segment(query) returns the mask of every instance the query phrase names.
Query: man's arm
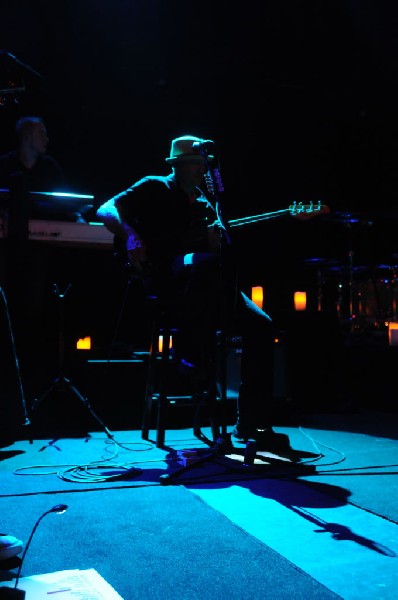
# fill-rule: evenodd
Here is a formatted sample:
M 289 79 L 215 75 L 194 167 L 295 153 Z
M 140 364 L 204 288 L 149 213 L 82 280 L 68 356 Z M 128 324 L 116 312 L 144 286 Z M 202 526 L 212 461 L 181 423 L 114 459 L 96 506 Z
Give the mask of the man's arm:
M 112 198 L 103 204 L 97 209 L 96 215 L 100 222 L 104 224 L 110 232 L 125 240 L 127 236 L 118 211 L 115 204 L 115 198 Z
M 122 214 L 122 212 L 117 206 L 117 195 L 100 206 L 96 213 L 97 218 L 104 224 L 111 233 L 125 241 L 125 245 L 127 253 L 128 259 L 132 266 L 138 273 L 142 273 L 144 269 L 143 266 L 146 261 L 146 257 L 145 246 L 140 236 L 126 221 Z

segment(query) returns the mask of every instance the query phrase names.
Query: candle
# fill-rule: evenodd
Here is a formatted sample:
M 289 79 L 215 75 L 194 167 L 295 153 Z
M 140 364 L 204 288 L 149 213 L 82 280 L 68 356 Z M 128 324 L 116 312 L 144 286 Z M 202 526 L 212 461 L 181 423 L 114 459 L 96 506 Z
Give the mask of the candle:
M 158 352 L 161 353 L 162 353 L 163 349 L 163 336 L 161 333 L 158 338 Z M 169 343 L 169 349 L 173 348 L 172 347 L 172 336 L 170 336 Z
M 398 346 L 398 322 L 389 322 L 388 327 L 388 337 L 389 345 L 392 346 Z
M 86 338 L 79 338 L 76 344 L 76 348 L 79 350 L 90 350 L 91 348 L 91 337 L 89 336 L 84 337 Z
M 261 309 L 263 308 L 263 287 L 261 286 L 253 286 L 251 290 L 251 298 L 254 303 Z
M 306 292 L 302 291 L 295 291 L 294 294 L 294 306 L 296 311 L 302 311 L 306 310 Z

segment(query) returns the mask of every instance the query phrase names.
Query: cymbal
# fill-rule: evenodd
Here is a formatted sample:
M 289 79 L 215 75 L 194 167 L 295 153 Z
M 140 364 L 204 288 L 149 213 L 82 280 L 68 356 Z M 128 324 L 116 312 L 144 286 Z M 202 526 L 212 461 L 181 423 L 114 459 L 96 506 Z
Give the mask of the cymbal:
M 335 259 L 331 259 L 323 257 L 314 257 L 310 258 L 307 258 L 303 260 L 304 264 L 315 267 L 318 266 L 333 266 L 338 264 L 338 261 Z
M 374 271 L 380 276 L 381 275 L 388 276 L 386 275 L 392 274 L 391 275 L 396 273 L 398 269 L 398 265 L 396 264 L 379 264 L 374 267 Z
M 350 267 L 350 265 L 340 265 L 336 266 L 332 266 L 328 269 L 330 272 L 339 273 L 348 273 L 352 272 L 354 274 L 361 274 L 366 272 L 370 269 L 369 268 L 368 266 L 356 266 Z
M 332 212 L 322 217 L 322 220 L 335 223 L 351 225 L 352 224 L 365 223 L 369 225 L 373 224 L 372 219 L 367 216 L 363 214 L 351 212 L 343 212 L 335 211 L 337 212 Z

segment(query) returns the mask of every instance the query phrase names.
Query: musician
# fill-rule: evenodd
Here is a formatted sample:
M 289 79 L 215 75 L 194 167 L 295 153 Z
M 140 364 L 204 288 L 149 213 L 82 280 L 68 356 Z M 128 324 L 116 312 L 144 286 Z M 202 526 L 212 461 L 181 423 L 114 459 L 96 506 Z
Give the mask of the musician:
M 40 117 L 28 116 L 18 120 L 15 127 L 16 141 L 16 148 L 0 157 L 0 187 L 8 188 L 12 186 L 14 181 L 19 178 L 24 178 L 26 187 L 31 191 L 64 191 L 66 187 L 65 177 L 61 168 L 54 158 L 47 154 L 49 139 L 44 121 Z
M 43 118 L 35 116 L 26 116 L 17 121 L 15 129 L 16 142 L 15 149 L 0 157 L 0 187 L 8 192 L 3 194 L 0 205 L 0 214 L 6 225 L 7 235 L 5 239 L 0 240 L 0 285 L 7 303 L 15 352 L 19 358 L 22 375 L 25 382 L 45 364 L 43 358 L 45 333 L 48 329 L 47 317 L 49 305 L 52 299 L 49 289 L 51 281 L 51 269 L 58 261 L 51 249 L 44 244 L 29 241 L 29 219 L 38 219 L 76 221 L 82 220 L 81 214 L 58 209 L 56 196 L 43 207 L 33 200 L 32 191 L 44 192 L 67 191 L 64 173 L 54 158 L 47 153 L 49 139 Z M 3 341 L 9 337 L 9 324 L 3 319 L 2 337 Z M 4 343 L 2 349 L 7 355 L 14 356 L 11 350 L 4 351 Z M 35 360 L 38 366 L 34 367 Z
M 9 189 L 11 198 L 3 209 L 12 214 L 16 211 L 18 222 L 23 218 L 86 222 L 80 212 L 72 211 L 67 211 L 57 206 L 57 200 L 56 196 L 44 207 L 35 202 L 33 197 L 28 195 L 28 192 L 67 192 L 68 188 L 64 173 L 57 161 L 47 152 L 49 139 L 45 123 L 42 118 L 35 116 L 25 116 L 18 120 L 15 127 L 16 148 L 0 156 L 0 188 Z
M 97 216 L 124 246 L 131 267 L 142 280 L 147 292 L 156 294 L 168 306 L 177 310 L 179 317 L 179 336 L 173 343 L 181 371 L 192 376 L 197 385 L 210 388 L 214 374 L 214 351 L 216 331 L 230 332 L 235 325 L 241 329 L 242 345 L 241 382 L 238 403 L 238 420 L 233 433 L 236 438 L 244 441 L 252 437 L 264 447 L 274 446 L 281 437 L 272 430 L 273 353 L 273 327 L 271 319 L 238 290 L 233 255 L 229 245 L 227 228 L 220 218 L 211 193 L 205 191 L 205 175 L 211 173 L 215 158 L 206 147 L 207 142 L 191 134 L 172 140 L 170 155 L 165 159 L 171 170 L 170 174 L 144 177 L 99 207 Z

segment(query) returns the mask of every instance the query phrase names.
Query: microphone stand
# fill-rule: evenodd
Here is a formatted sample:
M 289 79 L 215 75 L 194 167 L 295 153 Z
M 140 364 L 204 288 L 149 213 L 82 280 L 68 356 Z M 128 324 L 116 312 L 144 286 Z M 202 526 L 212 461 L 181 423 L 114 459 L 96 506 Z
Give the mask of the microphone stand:
M 23 69 L 24 71 L 29 72 L 33 75 L 40 79 L 44 80 L 44 76 L 34 69 L 29 65 L 23 62 L 10 52 L 1 49 L 0 52 L 0 57 L 4 55 L 8 57 L 11 61 Z
M 68 378 L 64 374 L 64 300 L 72 285 L 68 284 L 63 294 L 61 293 L 57 284 L 53 284 L 53 290 L 58 299 L 59 329 L 59 334 L 58 338 L 59 346 L 59 374 L 53 381 L 51 385 L 40 397 L 33 400 L 32 405 L 32 411 L 36 410 L 43 400 L 53 392 L 62 391 L 70 391 L 80 400 L 99 424 L 109 438 L 113 440 L 113 437 L 109 430 L 95 413 L 92 408 L 88 399 L 84 397 Z
M 223 216 L 220 194 L 224 189 L 218 164 L 214 168 L 210 164 L 208 145 L 212 140 L 205 140 L 200 145 L 200 151 L 204 159 L 206 170 L 205 179 L 208 191 L 212 198 L 217 220 L 217 224 L 219 228 L 219 251 L 220 265 L 219 272 L 220 276 L 219 283 L 219 295 L 221 302 L 224 302 L 224 282 L 225 262 L 224 253 L 225 247 L 229 248 L 233 247 L 227 224 Z M 227 399 L 227 368 L 226 361 L 227 353 L 225 307 L 221 305 L 221 312 L 222 318 L 219 347 L 220 365 L 219 369 L 220 377 L 220 384 L 221 396 L 220 401 L 221 411 L 221 439 L 225 441 L 227 445 L 231 446 L 230 436 L 228 436 L 226 425 L 225 410 Z
M 13 357 L 15 369 L 17 380 L 18 389 L 17 393 L 19 397 L 23 414 L 23 426 L 30 426 L 31 424 L 29 418 L 24 390 L 22 382 L 21 374 L 18 356 L 16 350 L 15 343 L 8 306 L 7 299 L 4 291 L 2 287 L 0 287 L 0 297 L 3 303 L 9 340 Z
M 223 217 L 221 204 L 219 194 L 223 189 L 220 173 L 218 167 L 212 171 L 213 185 L 212 187 L 216 213 L 219 225 L 219 251 L 220 265 L 219 272 L 220 276 L 219 287 L 219 291 L 221 302 L 224 302 L 224 270 L 225 260 L 224 258 L 225 244 L 230 248 L 232 244 L 228 229 Z M 221 323 L 220 342 L 220 348 L 219 352 L 220 358 L 220 379 L 221 397 L 220 401 L 221 411 L 221 439 L 228 441 L 226 425 L 225 409 L 227 400 L 227 343 L 225 313 L 224 306 L 222 306 L 221 311 L 223 322 Z M 211 172 L 207 154 L 205 159 L 208 172 Z
M 219 414 L 220 418 L 221 431 L 219 436 L 214 440 L 209 452 L 206 453 L 196 460 L 189 464 L 178 469 L 172 473 L 165 474 L 160 477 L 160 484 L 165 486 L 173 484 L 176 479 L 178 483 L 178 476 L 211 460 L 216 460 L 219 456 L 228 454 L 232 449 L 231 435 L 227 433 L 225 413 L 225 409 L 227 398 L 227 377 L 226 354 L 227 350 L 225 312 L 223 305 L 221 311 L 222 318 L 219 347 L 220 365 L 219 371 L 220 377 L 220 405 L 221 409 Z M 219 170 L 218 168 L 211 169 L 207 146 L 208 141 L 200 142 L 200 151 L 204 159 L 206 168 L 206 173 L 205 178 L 208 191 L 212 198 L 219 228 L 219 247 L 220 267 L 219 290 L 220 300 L 223 301 L 224 283 L 224 248 L 226 243 L 228 248 L 232 246 L 231 240 L 227 226 L 223 218 L 219 192 L 224 191 Z

